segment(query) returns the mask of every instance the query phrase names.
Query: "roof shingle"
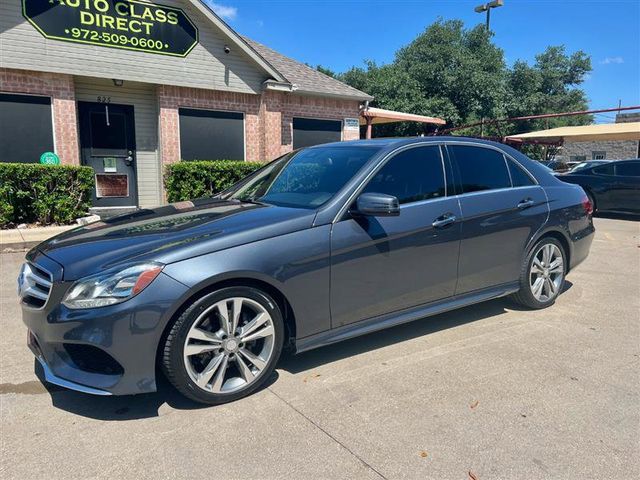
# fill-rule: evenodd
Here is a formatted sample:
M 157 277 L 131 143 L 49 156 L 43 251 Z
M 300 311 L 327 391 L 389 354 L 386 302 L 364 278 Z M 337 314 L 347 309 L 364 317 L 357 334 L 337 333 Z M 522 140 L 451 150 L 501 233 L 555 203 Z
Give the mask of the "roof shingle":
M 261 44 L 246 37 L 242 38 L 263 58 L 291 83 L 296 86 L 297 91 L 301 92 L 340 97 L 347 97 L 364 101 L 373 99 L 373 97 L 346 84 L 324 74 L 302 63 L 285 56 Z

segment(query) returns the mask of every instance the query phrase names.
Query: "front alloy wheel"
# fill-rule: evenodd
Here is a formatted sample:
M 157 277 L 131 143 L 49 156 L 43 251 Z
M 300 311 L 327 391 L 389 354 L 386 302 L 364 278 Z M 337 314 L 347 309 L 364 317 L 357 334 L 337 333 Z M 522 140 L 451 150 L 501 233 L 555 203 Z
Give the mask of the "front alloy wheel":
M 270 297 L 256 289 L 245 287 L 231 287 L 214 292 L 197 301 L 182 314 L 173 326 L 167 338 L 163 363 L 164 369 L 169 379 L 183 394 L 196 401 L 215 404 L 231 401 L 250 394 L 266 381 L 273 370 L 282 348 L 284 328 L 279 308 Z

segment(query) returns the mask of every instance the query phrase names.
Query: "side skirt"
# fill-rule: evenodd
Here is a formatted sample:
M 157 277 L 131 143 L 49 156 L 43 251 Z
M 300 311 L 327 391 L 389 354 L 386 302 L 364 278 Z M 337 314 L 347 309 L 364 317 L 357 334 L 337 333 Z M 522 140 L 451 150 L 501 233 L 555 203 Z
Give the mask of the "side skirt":
M 300 353 L 352 338 L 435 315 L 492 299 L 502 297 L 518 291 L 519 287 L 518 282 L 513 282 L 452 297 L 435 302 L 360 321 L 356 323 L 346 325 L 297 340 L 295 344 L 295 352 Z

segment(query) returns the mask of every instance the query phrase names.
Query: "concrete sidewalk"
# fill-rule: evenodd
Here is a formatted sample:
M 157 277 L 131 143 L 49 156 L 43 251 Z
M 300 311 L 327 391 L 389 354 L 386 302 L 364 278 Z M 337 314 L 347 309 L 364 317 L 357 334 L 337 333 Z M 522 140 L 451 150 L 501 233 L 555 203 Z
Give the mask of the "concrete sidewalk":
M 0 253 L 5 252 L 24 250 L 30 248 L 47 239 L 77 226 L 73 225 L 26 228 L 5 230 L 0 230 Z

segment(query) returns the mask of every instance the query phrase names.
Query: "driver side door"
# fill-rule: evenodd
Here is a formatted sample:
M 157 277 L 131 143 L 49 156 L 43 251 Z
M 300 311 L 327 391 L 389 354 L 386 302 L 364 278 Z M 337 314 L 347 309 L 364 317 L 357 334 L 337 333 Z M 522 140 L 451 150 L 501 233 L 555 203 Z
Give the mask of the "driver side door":
M 454 192 L 447 187 L 447 165 L 439 145 L 420 145 L 407 148 L 395 154 L 383 164 L 359 193 L 381 193 L 397 197 L 400 205 L 400 216 L 370 216 L 360 215 L 351 210 L 333 225 L 331 236 L 331 299 L 332 329 L 337 327 L 453 296 L 456 287 L 458 258 L 460 245 L 461 214 L 457 198 L 451 196 Z

